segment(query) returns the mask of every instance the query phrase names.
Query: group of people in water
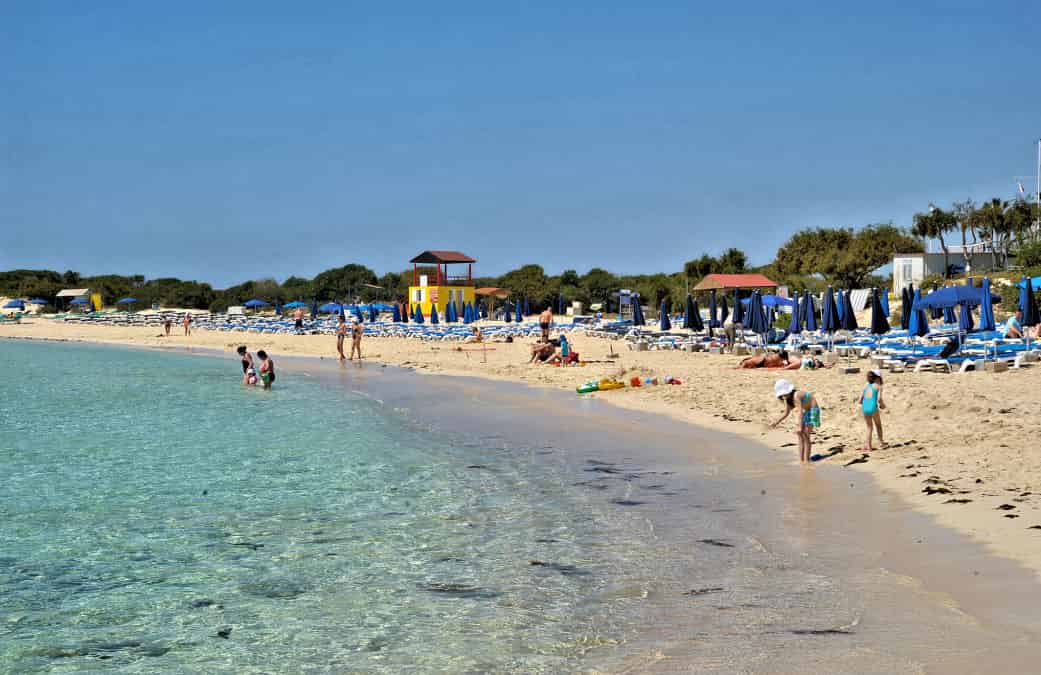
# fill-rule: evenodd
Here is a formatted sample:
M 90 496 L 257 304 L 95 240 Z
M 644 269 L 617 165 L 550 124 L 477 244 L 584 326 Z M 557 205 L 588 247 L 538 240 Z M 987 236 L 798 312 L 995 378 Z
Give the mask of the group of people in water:
M 249 353 L 247 346 L 243 345 L 237 348 L 236 352 L 240 356 L 243 375 L 242 381 L 244 385 L 254 386 L 259 383 L 263 389 L 271 389 L 276 377 L 274 360 L 263 350 L 257 350 L 256 357 L 260 360 L 259 369 L 255 364 L 254 356 Z
M 785 413 L 769 427 L 776 428 L 798 408 L 799 414 L 796 435 L 798 441 L 801 462 L 812 462 L 812 438 L 814 431 L 821 427 L 821 411 L 819 402 L 813 392 L 799 389 L 787 379 L 780 379 L 775 382 L 774 390 L 775 397 L 785 405 Z M 873 369 L 868 372 L 866 378 L 867 382 L 858 401 L 860 412 L 866 426 L 865 442 L 861 449 L 864 453 L 873 451 L 873 437 L 876 432 L 880 446 L 885 448 L 881 412 L 886 408 L 882 393 L 884 381 L 881 369 Z
M 351 327 L 348 329 L 344 315 L 341 313 L 338 318 L 338 322 L 336 334 L 337 338 L 336 345 L 339 358 L 341 361 L 349 359 L 344 355 L 343 344 L 349 329 L 352 341 L 349 360 L 354 360 L 356 353 L 359 360 L 362 358 L 361 347 L 362 338 L 364 333 L 364 328 L 360 321 L 355 316 L 352 320 Z

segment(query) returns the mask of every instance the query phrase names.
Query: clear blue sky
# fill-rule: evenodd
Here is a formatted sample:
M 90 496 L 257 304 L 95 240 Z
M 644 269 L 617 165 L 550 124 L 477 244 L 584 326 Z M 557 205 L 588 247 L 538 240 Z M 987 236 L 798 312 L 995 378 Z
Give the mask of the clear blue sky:
M 685 260 L 732 245 L 745 249 L 755 263 L 768 262 L 788 234 L 803 226 L 857 225 L 891 220 L 904 225 L 931 201 L 1014 195 L 1016 175 L 1032 175 L 1041 121 L 1041 87 L 1037 86 L 1039 32 L 1029 3 L 938 3 L 924 10 L 903 3 L 859 3 L 855 11 L 829 3 L 558 3 L 272 3 L 250 2 L 114 3 L 0 2 L 0 269 L 35 267 L 196 278 L 224 286 L 250 278 L 307 275 L 352 261 L 395 272 L 424 248 L 459 248 L 479 259 L 478 273 L 497 274 L 523 263 L 540 262 L 550 273 L 599 265 L 620 273 L 678 270 Z

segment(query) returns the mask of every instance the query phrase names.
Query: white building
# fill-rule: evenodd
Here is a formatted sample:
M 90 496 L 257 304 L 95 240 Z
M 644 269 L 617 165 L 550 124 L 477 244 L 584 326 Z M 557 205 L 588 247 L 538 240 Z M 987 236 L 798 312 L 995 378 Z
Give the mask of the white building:
M 933 253 L 894 254 L 892 275 L 894 292 L 898 297 L 902 289 L 909 284 L 919 286 L 926 277 L 934 275 L 945 275 L 945 257 L 943 253 Z M 972 255 L 971 269 L 960 247 L 951 246 L 947 259 L 951 268 L 950 273 L 955 274 L 988 272 L 997 268 L 997 256 L 989 251 L 975 251 Z

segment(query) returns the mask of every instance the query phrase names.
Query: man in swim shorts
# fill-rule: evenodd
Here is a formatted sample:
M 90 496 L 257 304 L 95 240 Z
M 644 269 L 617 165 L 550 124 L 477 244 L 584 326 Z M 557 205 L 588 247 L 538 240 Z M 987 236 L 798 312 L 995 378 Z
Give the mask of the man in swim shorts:
M 539 316 L 539 323 L 540 325 L 542 342 L 549 342 L 549 333 L 553 318 L 552 307 L 547 307 Z

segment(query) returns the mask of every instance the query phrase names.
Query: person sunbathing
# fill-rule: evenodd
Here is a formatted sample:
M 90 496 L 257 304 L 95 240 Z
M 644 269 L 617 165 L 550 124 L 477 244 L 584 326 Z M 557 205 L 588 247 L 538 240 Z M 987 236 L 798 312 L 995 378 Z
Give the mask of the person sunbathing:
M 471 336 L 467 336 L 463 341 L 465 343 L 479 343 L 483 341 L 483 335 L 480 328 L 475 326 L 472 329 L 473 334 Z
M 739 363 L 739 367 L 743 369 L 755 369 L 759 368 L 776 369 L 784 369 L 790 367 L 790 360 L 787 351 L 782 351 L 778 353 L 771 352 L 762 355 L 750 356 L 745 358 Z

